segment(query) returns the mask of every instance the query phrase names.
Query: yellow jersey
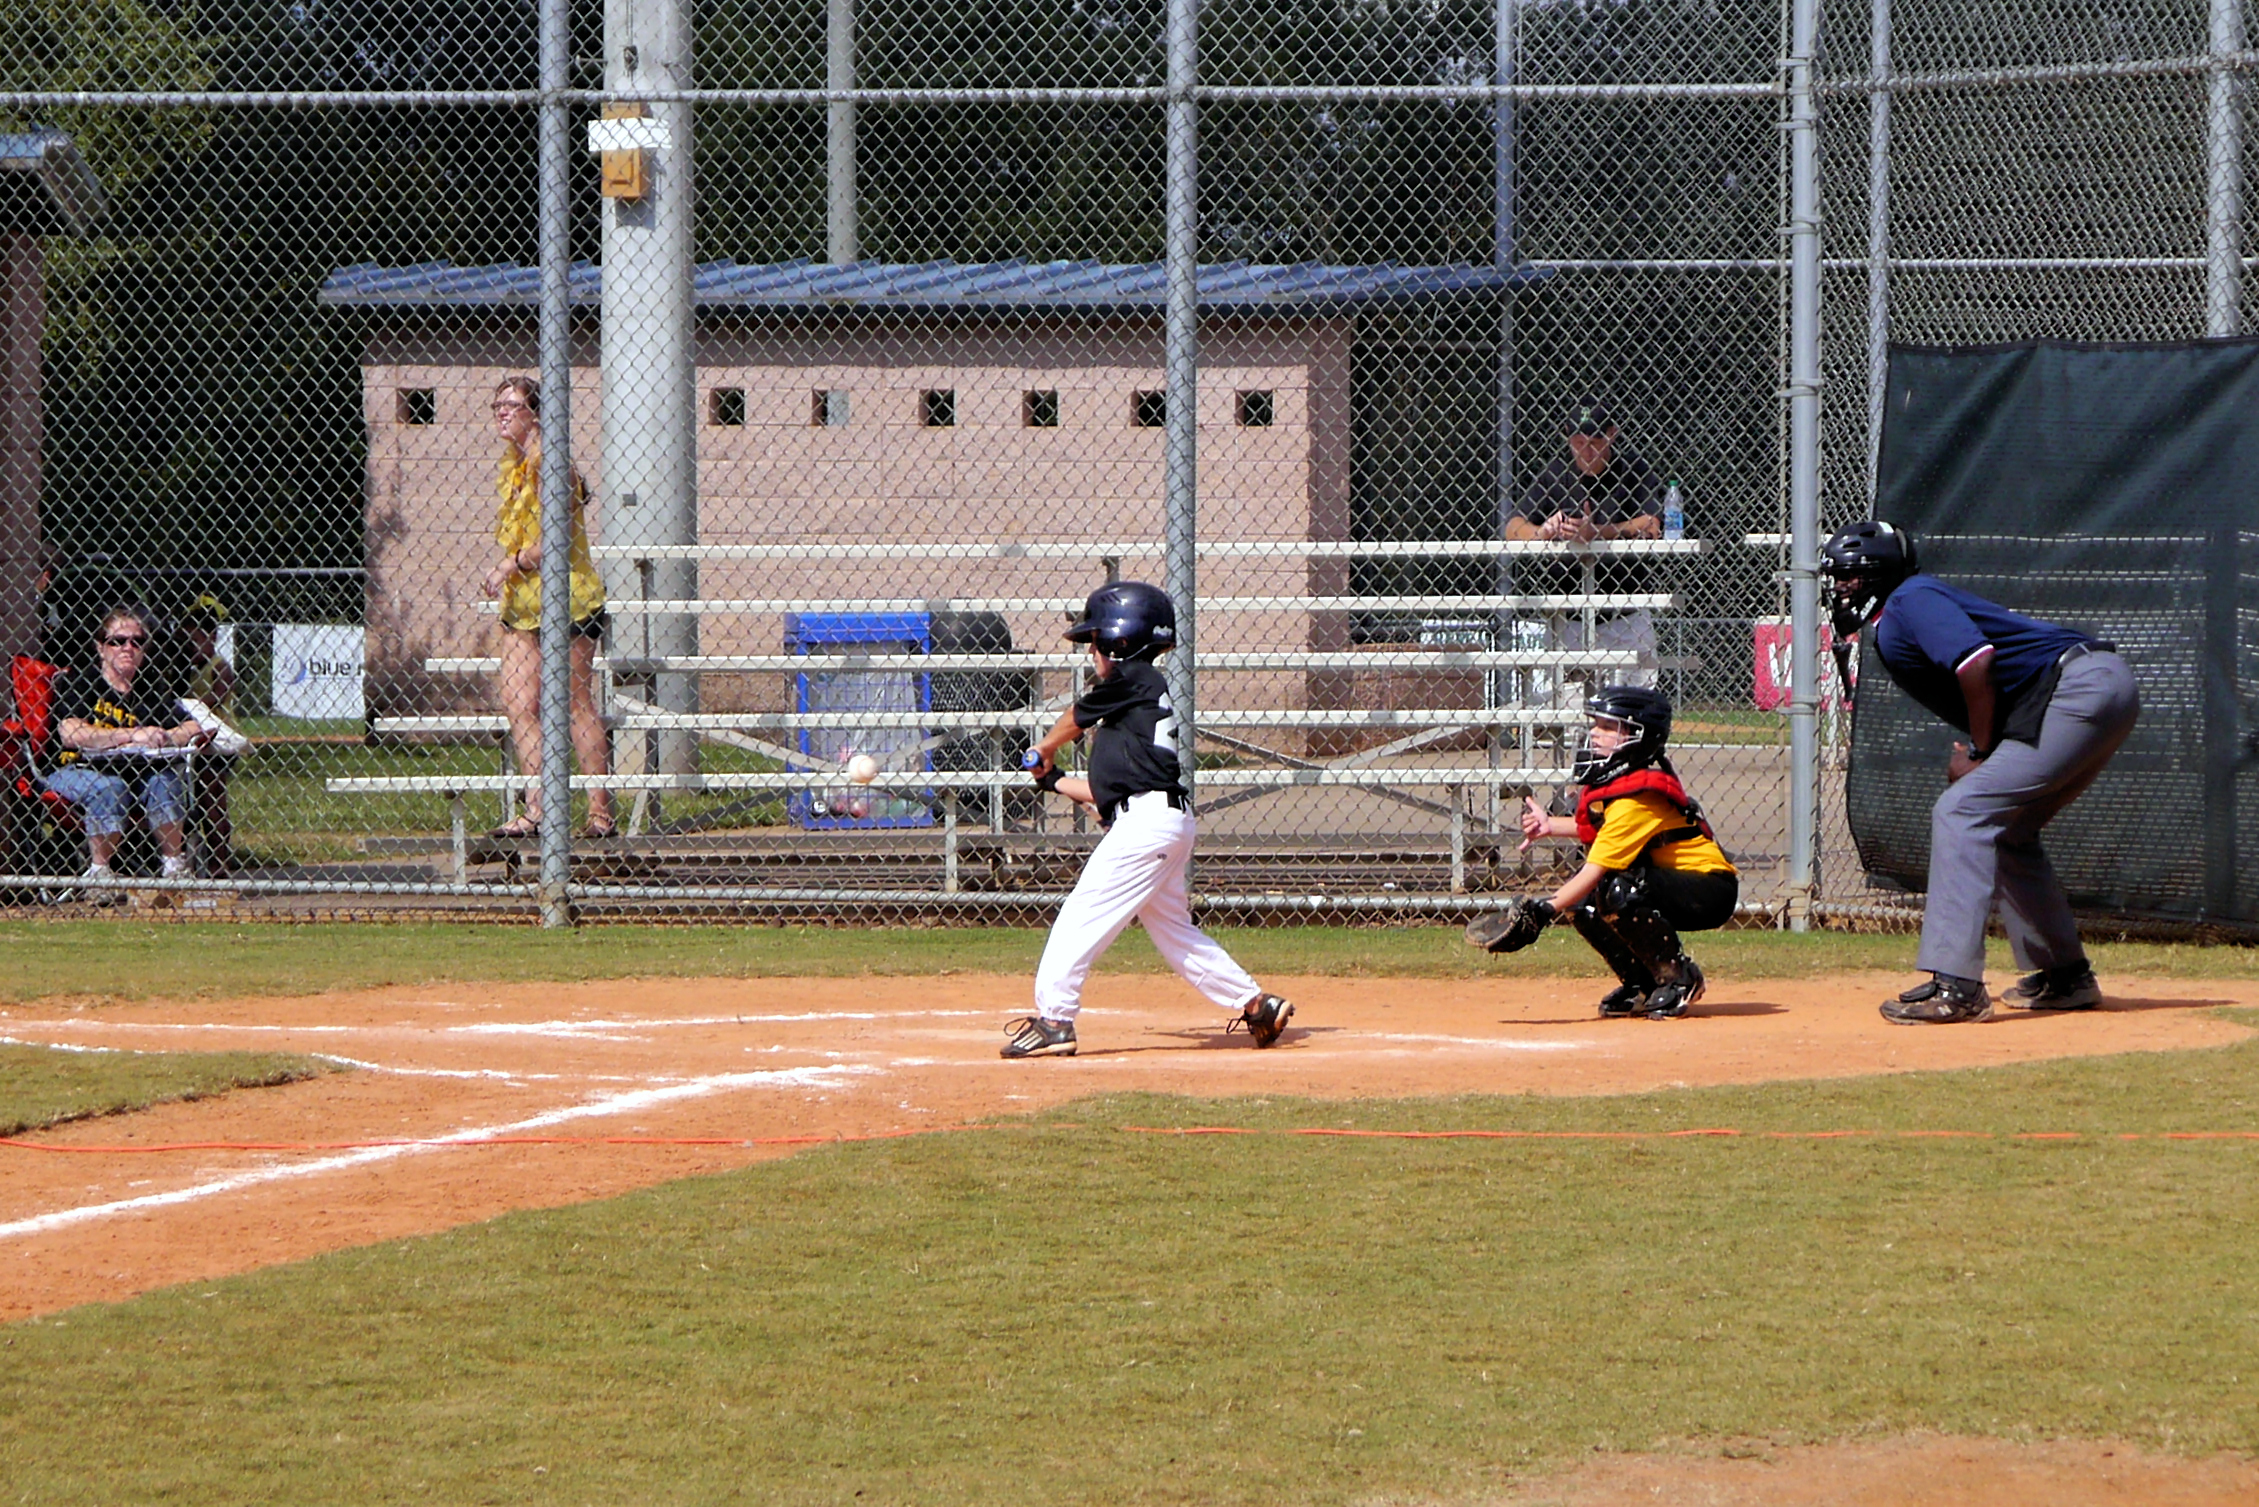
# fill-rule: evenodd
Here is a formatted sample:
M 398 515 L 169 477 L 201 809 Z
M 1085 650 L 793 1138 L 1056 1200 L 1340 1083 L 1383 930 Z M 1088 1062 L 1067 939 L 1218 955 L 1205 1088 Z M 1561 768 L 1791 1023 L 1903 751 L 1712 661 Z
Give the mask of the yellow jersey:
M 1631 867 L 1659 833 L 1690 826 L 1688 819 L 1669 799 L 1654 791 L 1642 790 L 1607 799 L 1600 827 L 1588 849 L 1587 862 L 1617 872 Z M 1658 868 L 1697 873 L 1737 873 L 1715 840 L 1699 835 L 1657 846 L 1646 856 Z
M 540 545 L 540 482 L 538 457 L 520 454 L 504 456 L 498 469 L 499 514 L 495 537 L 502 550 L 512 553 Z M 593 562 L 585 525 L 586 488 L 577 473 L 572 478 L 572 534 L 569 563 L 571 587 L 570 617 L 577 624 L 597 614 L 606 599 L 606 588 Z M 504 626 L 517 631 L 537 631 L 540 617 L 540 573 L 536 571 L 515 573 L 506 584 L 501 601 L 501 615 Z

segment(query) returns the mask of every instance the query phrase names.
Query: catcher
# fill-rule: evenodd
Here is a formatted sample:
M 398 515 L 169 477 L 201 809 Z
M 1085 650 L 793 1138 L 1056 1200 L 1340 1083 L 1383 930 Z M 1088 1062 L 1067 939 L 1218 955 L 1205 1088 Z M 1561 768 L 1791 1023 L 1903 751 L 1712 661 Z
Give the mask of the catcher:
M 1654 689 L 1617 685 L 1603 688 L 1585 703 L 1591 729 L 1578 751 L 1573 777 L 1582 788 L 1574 817 L 1550 816 L 1530 797 L 1521 817 L 1525 848 L 1543 838 L 1573 837 L 1587 845 L 1586 862 L 1549 898 L 1523 897 L 1469 925 L 1466 940 L 1491 952 L 1514 952 L 1533 943 L 1545 927 L 1565 915 L 1620 981 L 1599 1003 L 1602 1018 L 1683 1016 L 1706 989 L 1703 971 L 1682 948 L 1679 931 L 1717 929 L 1733 916 L 1738 900 L 1738 875 L 1664 753 L 1673 721 L 1670 701 Z

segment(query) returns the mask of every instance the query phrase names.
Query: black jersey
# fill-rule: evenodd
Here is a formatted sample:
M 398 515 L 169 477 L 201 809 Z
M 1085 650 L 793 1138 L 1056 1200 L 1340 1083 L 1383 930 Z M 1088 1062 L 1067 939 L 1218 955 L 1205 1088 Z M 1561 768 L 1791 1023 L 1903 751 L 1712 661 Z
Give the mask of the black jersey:
M 1075 725 L 1089 732 L 1088 776 L 1094 803 L 1109 822 L 1121 803 L 1134 796 L 1157 791 L 1172 793 L 1181 801 L 1187 795 L 1181 783 L 1176 721 L 1163 672 L 1149 661 L 1116 662 L 1112 676 L 1098 682 L 1073 705 Z
M 1589 476 L 1578 470 L 1569 457 L 1556 457 L 1540 473 L 1518 501 L 1518 516 L 1537 525 L 1556 512 L 1586 516 L 1596 525 L 1619 525 L 1643 516 L 1661 517 L 1665 501 L 1666 483 L 1643 458 L 1619 442 L 1613 448 L 1609 464 L 1599 476 Z M 1517 590 L 1529 593 L 1565 594 L 1583 591 L 1581 563 L 1573 557 L 1543 558 L 1517 557 L 1514 561 Z M 1646 561 L 1640 559 L 1604 556 L 1596 562 L 1596 589 L 1609 593 L 1641 593 L 1652 590 Z
M 98 669 L 70 673 L 57 680 L 51 705 L 53 725 L 58 731 L 63 720 L 76 720 L 103 731 L 140 727 L 177 727 L 191 720 L 175 696 L 151 679 L 137 677 L 131 692 L 119 692 Z M 51 750 L 56 767 L 79 761 L 83 756 L 77 751 L 63 747 L 57 736 Z

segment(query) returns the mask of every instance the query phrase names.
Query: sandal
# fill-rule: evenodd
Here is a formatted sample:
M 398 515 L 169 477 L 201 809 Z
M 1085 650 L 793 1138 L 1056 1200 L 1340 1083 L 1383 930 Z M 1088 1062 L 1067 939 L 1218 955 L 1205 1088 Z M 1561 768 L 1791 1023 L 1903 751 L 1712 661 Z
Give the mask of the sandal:
M 599 841 L 614 838 L 619 834 L 615 822 L 607 820 L 600 823 L 592 820 L 585 825 L 580 835 L 586 840 Z
M 538 818 L 527 816 L 520 816 L 491 830 L 490 837 L 503 840 L 524 839 L 538 837 L 540 829 Z

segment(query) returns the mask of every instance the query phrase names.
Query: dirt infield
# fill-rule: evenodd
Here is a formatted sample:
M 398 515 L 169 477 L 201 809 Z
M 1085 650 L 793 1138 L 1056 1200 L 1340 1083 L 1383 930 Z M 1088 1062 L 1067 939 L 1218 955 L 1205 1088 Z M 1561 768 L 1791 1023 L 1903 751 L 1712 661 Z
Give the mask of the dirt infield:
M 166 1050 L 250 1049 L 330 1054 L 365 1070 L 70 1126 L 33 1138 L 45 1146 L 112 1148 L 71 1155 L 0 1147 L 0 1322 L 477 1220 L 518 1208 L 564 1205 L 791 1152 L 789 1141 L 936 1129 L 1106 1091 L 1384 1098 L 1486 1091 L 1595 1095 L 1677 1086 L 1862 1075 L 2221 1045 L 2250 1034 L 2210 1007 L 2259 1004 L 2259 984 L 2145 980 L 2122 989 L 2106 1011 L 1946 1029 L 1889 1027 L 1873 1010 L 1896 976 L 1720 984 L 1681 1022 L 1597 1021 L 1591 981 L 1296 979 L 1283 981 L 1300 1010 L 1280 1046 L 1260 1054 L 1175 980 L 1112 975 L 1092 984 L 1079 1058 L 1010 1063 L 997 1058 L 1004 1019 L 1024 1008 L 1025 980 L 965 975 L 930 979 L 677 980 L 391 989 L 282 999 L 0 1009 L 0 1038 L 74 1046 Z M 1975 1488 L 2009 1480 L 1989 1450 L 2042 1470 L 2041 1455 L 1934 1440 L 1880 1472 L 1964 1482 L 1961 1499 L 2203 1502 L 2259 1500 L 2259 1467 L 2186 1467 L 2115 1453 L 2115 1471 L 2068 1470 L 2095 1490 L 2065 1494 L 2040 1473 L 2028 1498 Z M 1852 1491 L 1859 1446 L 1847 1446 L 1841 1495 L 1766 1496 L 1773 1482 L 1811 1475 L 1824 1451 L 1767 1451 L 1757 1461 L 1657 1462 L 1688 1488 L 1674 1500 L 1730 1502 L 1950 1500 Z M 1555 1482 L 1553 1501 L 1654 1500 L 1622 1461 Z M 227 1149 L 134 1152 L 185 1143 L 227 1143 Z M 729 1145 L 650 1144 L 665 1139 L 727 1138 Z

